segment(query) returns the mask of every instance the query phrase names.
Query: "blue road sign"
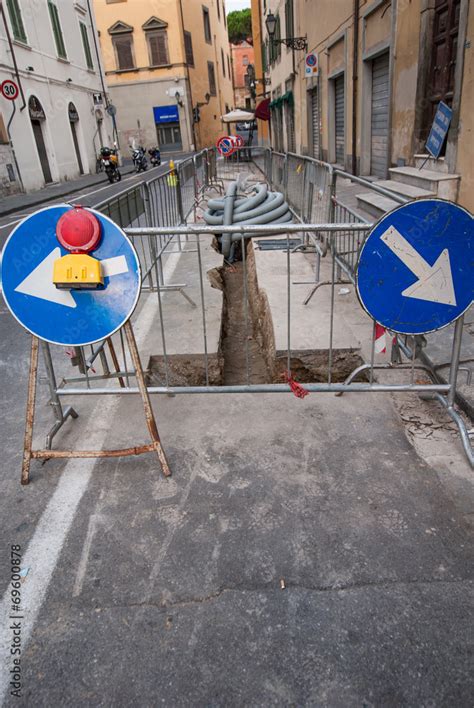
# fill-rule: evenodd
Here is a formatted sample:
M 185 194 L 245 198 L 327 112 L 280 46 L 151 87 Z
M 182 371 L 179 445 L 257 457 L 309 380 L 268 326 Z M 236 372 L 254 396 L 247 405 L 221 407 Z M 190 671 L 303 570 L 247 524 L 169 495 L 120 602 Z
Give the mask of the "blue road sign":
M 102 238 L 99 247 L 91 254 L 100 261 L 104 278 L 104 285 L 96 290 L 79 290 L 57 289 L 53 282 L 53 265 L 55 260 L 68 253 L 59 243 L 56 236 L 56 226 L 60 216 L 73 207 L 67 205 L 57 205 L 40 210 L 23 220 L 11 233 L 2 251 L 2 288 L 5 301 L 12 314 L 23 327 L 41 339 L 59 345 L 80 346 L 100 341 L 117 331 L 130 317 L 138 300 L 140 289 L 140 265 L 135 249 L 121 229 L 107 217 L 91 209 L 101 224 Z
M 356 282 L 358 295 L 363 307 L 378 323 L 395 332 L 407 334 L 420 334 L 438 330 L 458 318 L 470 305 L 474 298 L 474 246 L 473 217 L 467 210 L 453 203 L 439 199 L 422 199 L 400 206 L 384 216 L 370 232 L 361 250 L 357 267 Z
M 426 145 L 426 148 L 434 158 L 438 158 L 441 152 L 442 147 L 449 128 L 453 110 L 441 101 L 438 106 L 437 109 Z

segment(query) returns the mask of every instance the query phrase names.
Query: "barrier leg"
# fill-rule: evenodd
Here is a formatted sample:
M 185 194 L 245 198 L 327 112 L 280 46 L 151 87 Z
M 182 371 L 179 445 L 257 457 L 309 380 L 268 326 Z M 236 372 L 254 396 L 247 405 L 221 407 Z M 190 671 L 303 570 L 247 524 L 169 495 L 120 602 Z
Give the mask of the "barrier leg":
M 126 336 L 133 364 L 135 369 L 137 382 L 142 400 L 144 409 L 146 422 L 154 448 L 158 456 L 163 473 L 166 478 L 172 475 L 163 449 L 161 443 L 150 399 L 146 385 L 144 375 L 138 350 L 133 330 L 129 320 L 124 326 Z
M 26 486 L 29 482 L 29 477 L 30 465 L 32 457 L 32 445 L 34 417 L 36 398 L 36 390 L 38 363 L 39 345 L 39 339 L 32 335 L 27 398 L 26 417 L 22 468 L 21 479 L 21 484 Z

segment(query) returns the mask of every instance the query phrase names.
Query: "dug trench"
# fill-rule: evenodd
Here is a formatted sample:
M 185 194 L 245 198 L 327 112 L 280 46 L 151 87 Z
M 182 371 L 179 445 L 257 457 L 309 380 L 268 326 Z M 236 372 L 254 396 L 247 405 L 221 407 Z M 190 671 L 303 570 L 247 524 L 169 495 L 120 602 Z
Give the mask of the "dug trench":
M 259 287 L 253 245 L 250 239 L 246 246 L 247 281 L 245 289 L 244 276 L 244 266 L 241 256 L 230 265 L 226 263 L 207 272 L 207 277 L 211 286 L 222 291 L 223 299 L 220 340 L 217 354 L 208 355 L 208 385 L 237 385 L 271 383 L 281 383 L 288 368 L 287 350 L 276 350 L 272 316 L 266 292 Z M 147 383 L 151 386 L 206 386 L 205 354 L 184 354 L 167 355 L 168 382 L 166 378 L 166 367 L 164 358 L 161 354 L 150 357 L 147 373 Z M 315 349 L 311 350 L 292 350 L 290 360 L 291 376 L 300 383 L 328 381 L 328 349 Z M 359 353 L 352 349 L 333 349 L 332 382 L 342 382 L 363 361 Z

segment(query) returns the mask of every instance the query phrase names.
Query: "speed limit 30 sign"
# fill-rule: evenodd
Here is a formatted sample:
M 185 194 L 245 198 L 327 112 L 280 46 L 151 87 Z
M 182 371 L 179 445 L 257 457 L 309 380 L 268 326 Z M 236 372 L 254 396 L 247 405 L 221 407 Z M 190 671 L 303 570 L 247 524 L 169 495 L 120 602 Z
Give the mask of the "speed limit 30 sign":
M 2 82 L 0 89 L 2 95 L 5 99 L 13 101 L 17 98 L 19 94 L 19 90 L 17 85 L 14 81 L 7 79 Z

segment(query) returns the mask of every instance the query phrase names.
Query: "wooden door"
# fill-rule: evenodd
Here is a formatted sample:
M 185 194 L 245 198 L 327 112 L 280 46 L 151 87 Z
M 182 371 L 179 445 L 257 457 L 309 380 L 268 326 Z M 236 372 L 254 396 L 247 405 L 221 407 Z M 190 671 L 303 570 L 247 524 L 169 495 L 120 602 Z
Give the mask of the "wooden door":
M 461 0 L 436 0 L 434 12 L 433 35 L 431 54 L 431 62 L 427 86 L 423 125 L 421 139 L 425 142 L 428 136 L 438 103 L 442 101 L 451 107 L 453 101 L 459 20 Z
M 41 121 L 39 120 L 32 120 L 31 122 L 42 169 L 45 183 L 52 183 L 52 177 L 42 130 Z

